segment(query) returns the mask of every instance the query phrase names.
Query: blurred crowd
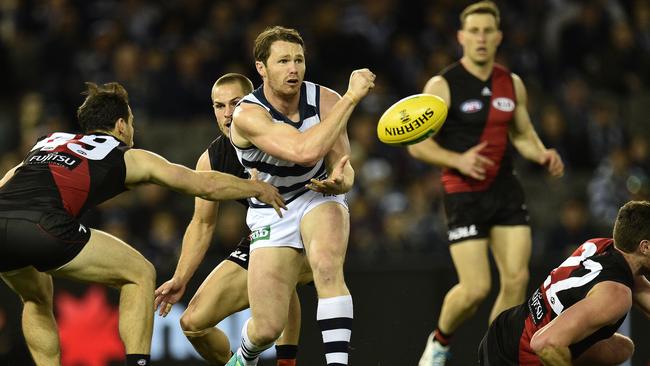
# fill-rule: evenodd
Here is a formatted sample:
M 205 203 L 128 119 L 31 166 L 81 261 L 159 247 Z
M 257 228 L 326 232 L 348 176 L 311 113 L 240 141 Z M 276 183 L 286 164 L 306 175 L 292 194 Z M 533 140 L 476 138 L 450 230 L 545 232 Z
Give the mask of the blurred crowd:
M 460 10 L 470 2 L 450 0 L 401 2 L 397 0 L 272 1 L 146 0 L 5 0 L 0 2 L 0 175 L 17 163 L 40 135 L 56 130 L 76 130 L 75 109 L 82 101 L 83 81 L 118 81 L 127 88 L 135 116 L 136 146 L 153 150 L 172 160 L 191 166 L 218 132 L 211 107 L 210 86 L 224 72 L 242 72 L 259 84 L 252 57 L 252 41 L 266 26 L 279 24 L 299 29 L 306 41 L 307 79 L 345 93 L 351 70 L 366 66 L 377 74 L 377 87 L 356 110 L 348 125 L 357 184 L 348 197 L 352 220 L 349 256 L 360 263 L 401 262 L 416 258 L 432 263 L 448 251 L 438 169 L 415 161 L 404 150 L 379 144 L 375 134 L 376 122 L 383 111 L 399 98 L 420 92 L 426 81 L 460 56 L 456 35 Z M 526 191 L 534 236 L 534 261 L 543 260 L 546 253 L 566 251 L 591 236 L 608 236 L 619 205 L 629 200 L 650 197 L 650 32 L 650 2 L 643 0 L 499 0 L 504 38 L 497 60 L 522 77 L 529 92 L 529 112 L 544 144 L 560 151 L 568 170 L 562 179 L 549 179 L 541 168 L 519 159 L 515 162 Z M 84 218 L 90 224 L 116 234 L 143 252 L 161 270 L 173 270 L 185 226 L 191 217 L 194 200 L 154 187 L 142 187 L 100 207 Z M 212 250 L 215 260 L 225 255 L 246 232 L 243 209 L 235 204 L 223 204 Z

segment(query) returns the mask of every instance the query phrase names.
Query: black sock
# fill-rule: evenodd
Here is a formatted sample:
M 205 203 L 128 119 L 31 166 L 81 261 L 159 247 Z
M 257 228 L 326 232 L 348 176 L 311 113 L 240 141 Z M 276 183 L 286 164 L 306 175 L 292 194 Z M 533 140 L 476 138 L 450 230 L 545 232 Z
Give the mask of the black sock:
M 276 358 L 279 359 L 296 359 L 297 354 L 298 350 L 298 346 L 296 345 L 277 345 L 275 346 L 276 352 Z
M 126 366 L 147 366 L 151 364 L 150 361 L 150 355 L 140 354 L 127 354 L 126 357 Z

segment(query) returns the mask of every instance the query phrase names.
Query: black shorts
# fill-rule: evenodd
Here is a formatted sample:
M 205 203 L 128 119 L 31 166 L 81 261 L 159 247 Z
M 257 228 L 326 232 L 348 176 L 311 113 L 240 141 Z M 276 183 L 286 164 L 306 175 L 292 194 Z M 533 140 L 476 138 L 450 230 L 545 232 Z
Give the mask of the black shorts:
M 243 268 L 243 269 L 248 270 L 248 266 L 250 255 L 250 238 L 247 236 L 242 238 L 236 248 L 230 254 L 226 259 L 231 261 L 237 264 Z
M 524 305 L 520 305 L 504 311 L 491 323 L 479 346 L 478 353 L 478 357 L 479 365 L 486 366 L 515 366 L 519 365 L 519 350 L 526 317 L 528 313 Z
M 448 194 L 444 194 L 444 204 L 447 218 L 448 230 L 448 239 L 450 244 L 467 240 L 482 238 L 488 238 L 491 227 L 501 225 L 505 226 L 524 225 L 529 225 L 529 218 L 525 203 L 525 198 L 523 189 L 516 178 L 510 177 L 497 179 L 488 190 L 479 192 L 465 192 Z
M 33 265 L 38 271 L 46 271 L 56 269 L 69 262 L 78 255 L 90 238 L 90 229 L 80 224 L 75 218 L 63 213 L 44 213 L 28 211 L 6 211 L 0 213 L 0 272 L 6 272 Z

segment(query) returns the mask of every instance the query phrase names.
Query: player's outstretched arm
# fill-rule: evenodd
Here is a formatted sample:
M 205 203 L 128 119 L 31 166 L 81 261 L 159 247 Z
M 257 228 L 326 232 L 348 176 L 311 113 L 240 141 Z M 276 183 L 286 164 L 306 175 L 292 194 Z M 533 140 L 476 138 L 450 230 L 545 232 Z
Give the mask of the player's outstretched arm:
M 619 283 L 611 281 L 604 281 L 594 286 L 585 298 L 562 312 L 559 316 L 537 332 L 531 339 L 530 345 L 533 350 L 540 358 L 545 365 L 571 366 L 571 356 L 568 346 L 585 338 L 603 326 L 613 324 L 628 312 L 632 303 L 632 296 L 629 288 Z
M 547 149 L 539 138 L 532 124 L 527 108 L 527 94 L 525 86 L 522 80 L 516 74 L 512 74 L 516 97 L 516 103 L 513 122 L 510 126 L 509 134 L 512 142 L 515 147 L 524 158 L 538 163 L 547 167 L 549 173 L 553 176 L 559 177 L 563 175 L 564 171 L 564 165 L 559 155 L 555 149 Z
M 4 175 L 2 179 L 0 179 L 0 187 L 1 187 L 8 181 L 12 178 L 16 170 L 21 166 L 22 166 L 22 163 L 19 164 L 11 169 Z
M 213 201 L 255 197 L 259 200 L 272 206 L 281 216 L 281 208 L 286 208 L 283 198 L 272 185 L 253 179 L 243 179 L 224 173 L 213 171 L 195 171 L 181 165 L 171 163 L 159 155 L 146 150 L 130 149 L 124 155 L 127 170 L 125 183 L 129 186 L 133 186 L 143 183 L 154 183 L 187 194 Z
M 368 94 L 374 86 L 375 75 L 367 69 L 353 71 L 351 75 L 348 90 L 344 96 L 334 106 L 328 116 L 318 124 L 302 132 L 288 125 L 273 122 L 268 112 L 259 106 L 246 103 L 242 103 L 235 111 L 231 128 L 231 134 L 232 140 L 235 145 L 244 147 L 250 144 L 277 158 L 306 166 L 312 166 L 329 152 L 340 134 L 346 128 L 348 119 L 357 103 Z
M 171 309 L 171 306 L 180 300 L 184 293 L 187 284 L 203 259 L 211 242 L 216 224 L 219 202 L 205 200 L 200 198 L 196 198 L 193 216 L 185 232 L 182 243 L 182 248 L 175 272 L 172 278 L 164 283 L 156 289 L 155 294 L 154 307 L 159 310 L 159 315 L 166 316 Z M 197 171 L 207 171 L 211 170 L 208 153 L 207 151 L 202 154 L 197 163 L 196 168 Z

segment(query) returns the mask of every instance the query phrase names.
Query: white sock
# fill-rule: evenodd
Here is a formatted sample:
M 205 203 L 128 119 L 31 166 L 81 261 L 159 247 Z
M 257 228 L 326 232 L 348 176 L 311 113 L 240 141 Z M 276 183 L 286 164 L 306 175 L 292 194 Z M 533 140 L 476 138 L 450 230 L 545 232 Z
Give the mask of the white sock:
M 328 366 L 339 366 L 348 365 L 349 345 L 351 336 L 353 313 L 353 304 L 351 295 L 320 299 L 319 298 L 317 312 L 317 320 L 322 332 L 326 359 Z
M 247 328 L 248 324 L 251 319 L 249 318 L 245 323 L 242 329 L 242 339 L 240 347 L 237 352 L 245 362 L 247 366 L 256 366 L 259 358 L 259 355 L 267 349 L 271 347 L 273 343 L 267 345 L 261 346 L 256 345 L 250 341 L 247 332 Z

